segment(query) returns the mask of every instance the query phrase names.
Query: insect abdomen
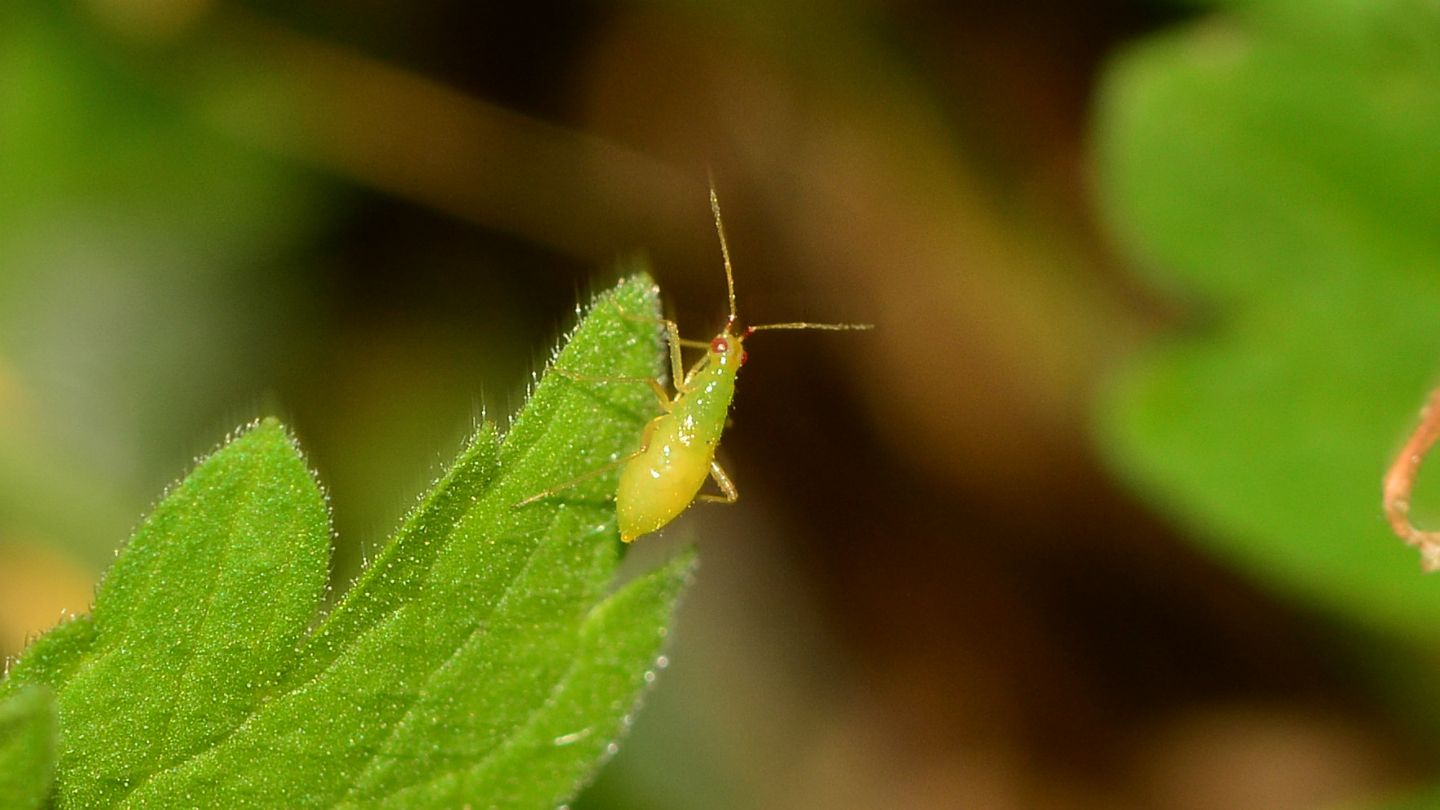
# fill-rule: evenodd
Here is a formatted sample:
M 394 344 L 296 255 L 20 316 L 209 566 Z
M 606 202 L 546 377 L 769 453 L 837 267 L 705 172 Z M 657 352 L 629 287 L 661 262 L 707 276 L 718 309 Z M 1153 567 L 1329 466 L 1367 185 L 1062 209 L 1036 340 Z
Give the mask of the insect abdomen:
M 621 536 L 626 542 L 659 529 L 683 512 L 693 500 L 708 474 L 714 446 L 705 442 L 682 442 L 677 421 L 671 420 L 658 426 L 646 452 L 630 461 L 623 470 L 617 492 L 617 512 Z
M 657 530 L 670 522 L 690 505 L 708 476 L 734 390 L 734 368 L 715 364 L 697 374 L 690 380 L 691 386 L 676 402 L 672 411 L 658 420 L 645 452 L 631 460 L 623 470 L 617 492 L 617 513 L 621 536 L 626 542 Z

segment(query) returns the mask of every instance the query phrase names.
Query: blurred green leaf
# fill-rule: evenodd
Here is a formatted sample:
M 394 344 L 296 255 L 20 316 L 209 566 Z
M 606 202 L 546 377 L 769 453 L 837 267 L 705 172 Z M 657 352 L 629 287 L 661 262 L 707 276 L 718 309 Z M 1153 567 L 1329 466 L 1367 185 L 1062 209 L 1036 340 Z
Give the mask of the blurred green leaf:
M 1379 479 L 1440 368 L 1440 87 L 1440 7 L 1410 0 L 1268 3 L 1144 43 L 1116 60 L 1105 79 L 1098 120 L 1102 192 L 1114 228 L 1143 270 L 1206 317 L 1136 360 L 1115 382 L 1102 402 L 1100 425 L 1105 447 L 1117 467 L 1164 506 L 1189 521 L 1217 553 L 1297 596 L 1396 631 L 1433 638 L 1440 586 L 1419 576 L 1416 554 L 1389 535 L 1379 511 Z
M 43 687 L 30 687 L 20 690 L 0 703 L 0 807 L 24 810 L 43 806 L 48 797 L 54 772 L 56 748 L 56 711 L 51 693 Z
M 319 227 L 328 190 L 319 178 L 209 129 L 163 72 L 145 69 L 144 47 L 107 29 L 99 5 L 24 1 L 0 4 L 0 268 L 0 390 L 0 433 L 0 533 L 36 538 L 103 562 L 115 535 L 133 527 L 139 493 L 120 490 L 126 481 L 165 479 L 164 459 L 193 451 L 192 440 L 276 379 L 265 365 L 293 362 L 296 332 L 313 325 L 314 312 L 300 313 L 300 297 L 316 276 L 303 271 L 303 242 Z M 256 109 L 255 117 L 282 116 L 282 110 Z
M 1356 810 L 1431 810 L 1440 805 L 1440 788 L 1433 787 L 1428 789 L 1412 793 L 1404 797 L 1365 802 L 1356 802 L 1346 807 L 1352 807 Z
M 614 475 L 601 477 L 524 508 L 514 508 L 524 498 L 592 470 L 633 447 L 654 400 L 645 386 L 585 384 L 552 374 L 541 383 L 503 440 L 486 424 L 324 622 L 306 634 L 325 585 L 328 523 L 324 502 L 293 441 L 273 419 L 250 429 L 208 458 L 156 508 L 105 578 L 91 618 L 65 624 L 27 650 L 0 691 L 40 682 L 56 690 L 64 721 L 57 784 L 62 803 L 78 806 L 458 806 L 550 807 L 569 798 L 609 751 L 651 674 L 677 596 L 693 561 L 688 553 L 610 593 L 621 555 L 612 502 Z M 654 376 L 660 356 L 657 327 L 627 315 L 658 313 L 656 291 L 642 271 L 600 297 L 555 361 L 580 374 Z

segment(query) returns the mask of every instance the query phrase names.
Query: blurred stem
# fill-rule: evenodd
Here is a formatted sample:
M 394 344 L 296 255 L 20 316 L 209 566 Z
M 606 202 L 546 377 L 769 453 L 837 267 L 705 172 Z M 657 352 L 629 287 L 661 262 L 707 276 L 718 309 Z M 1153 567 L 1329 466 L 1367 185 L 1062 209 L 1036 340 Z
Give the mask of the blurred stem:
M 412 72 L 283 28 L 264 18 L 232 6 L 216 6 L 202 23 L 178 33 L 164 49 L 131 38 L 128 43 L 146 60 L 157 60 L 145 79 L 173 91 L 198 118 L 229 136 L 351 181 L 476 224 L 514 234 L 583 259 L 609 258 L 670 221 L 669 212 L 703 194 L 703 182 L 632 150 L 481 101 Z

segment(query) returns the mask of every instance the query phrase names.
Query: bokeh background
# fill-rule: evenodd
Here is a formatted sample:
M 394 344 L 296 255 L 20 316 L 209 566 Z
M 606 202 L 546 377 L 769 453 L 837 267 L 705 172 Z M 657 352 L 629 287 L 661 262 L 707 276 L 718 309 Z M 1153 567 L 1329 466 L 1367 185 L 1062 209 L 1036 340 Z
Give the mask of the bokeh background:
M 330 493 L 337 533 L 334 581 L 343 588 L 480 418 L 505 419 L 581 300 L 614 280 L 614 257 L 643 249 L 676 317 L 701 338 L 721 324 L 725 290 L 705 193 L 710 171 L 722 198 L 745 319 L 874 321 L 873 333 L 758 336 L 721 454 L 743 493 L 737 508 L 696 507 L 663 540 L 699 542 L 703 565 L 673 637 L 672 662 L 622 750 L 577 808 L 1267 808 L 1440 806 L 1440 672 L 1440 580 L 1420 576 L 1416 555 L 1385 533 L 1378 480 L 1440 369 L 1440 10 L 1429 0 L 984 2 L 712 0 L 350 3 L 217 0 L 12 0 L 0 7 L 0 654 L 12 655 L 66 611 L 81 611 L 113 551 L 165 487 L 238 424 L 276 412 L 296 431 Z M 1417 514 L 1440 519 L 1440 486 L 1422 478 Z

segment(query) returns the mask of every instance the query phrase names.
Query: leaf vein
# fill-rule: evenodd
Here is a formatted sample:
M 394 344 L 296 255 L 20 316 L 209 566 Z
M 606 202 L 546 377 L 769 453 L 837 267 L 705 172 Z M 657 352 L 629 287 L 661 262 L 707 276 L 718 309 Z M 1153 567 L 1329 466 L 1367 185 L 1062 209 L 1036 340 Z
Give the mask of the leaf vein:
M 545 529 L 544 536 L 530 548 L 523 564 L 504 586 L 501 596 L 484 618 L 476 621 L 445 659 L 428 672 L 420 686 L 411 694 L 408 706 L 403 715 L 392 722 L 389 734 L 383 743 L 376 746 L 370 757 L 354 776 L 350 789 L 339 801 L 343 803 L 350 800 L 358 789 L 363 778 L 370 774 L 384 752 L 385 747 L 398 738 L 406 722 L 413 717 L 416 707 L 432 682 L 469 644 L 478 632 L 491 626 L 489 620 L 502 612 L 515 591 L 516 585 L 532 567 L 545 541 L 562 513 L 557 511 Z

